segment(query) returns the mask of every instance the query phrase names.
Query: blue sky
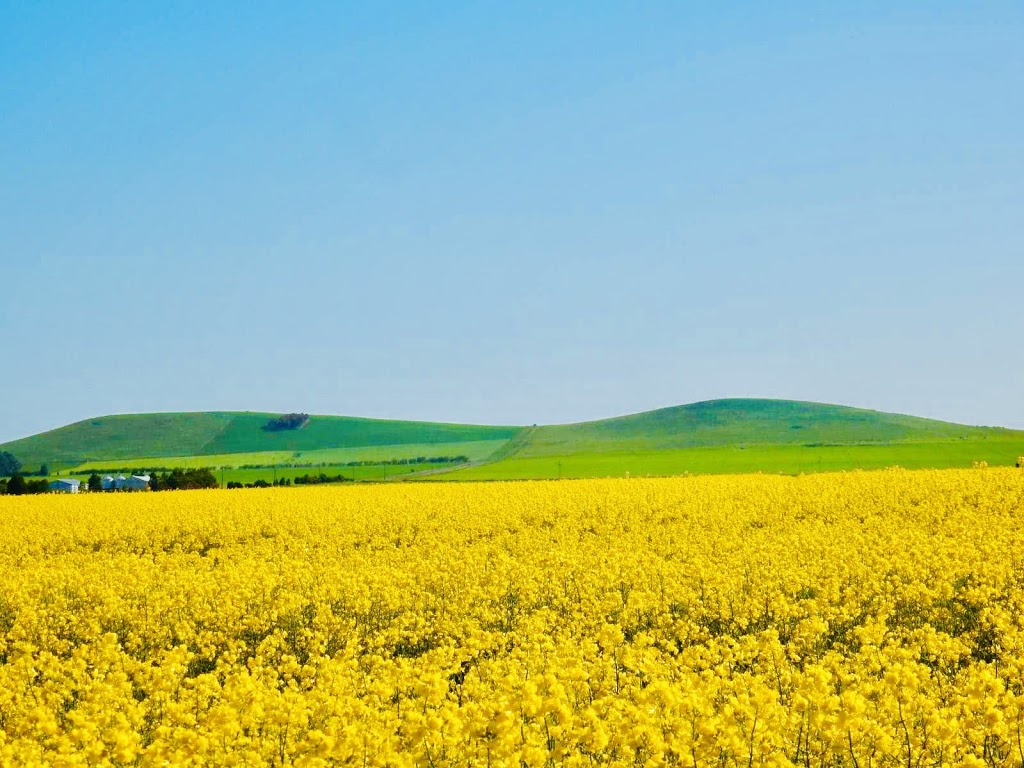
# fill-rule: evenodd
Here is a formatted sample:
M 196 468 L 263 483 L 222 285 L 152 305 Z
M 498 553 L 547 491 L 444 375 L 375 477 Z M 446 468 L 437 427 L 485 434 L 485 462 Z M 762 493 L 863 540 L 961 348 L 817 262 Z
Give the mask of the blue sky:
M 793 3 L 0 3 L 0 441 L 109 412 L 249 409 L 511 424 L 575 421 L 724 396 L 782 397 L 843 403 L 966 422 L 1024 427 L 1024 7 L 1019 2 Z

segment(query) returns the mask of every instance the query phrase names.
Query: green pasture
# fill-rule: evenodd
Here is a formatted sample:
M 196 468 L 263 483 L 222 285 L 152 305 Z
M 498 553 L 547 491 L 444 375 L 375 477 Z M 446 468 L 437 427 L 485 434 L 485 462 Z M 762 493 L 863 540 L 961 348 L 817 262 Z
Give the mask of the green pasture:
M 466 456 L 471 461 L 479 461 L 488 458 L 508 441 L 501 439 L 446 443 L 411 443 L 407 444 L 317 449 L 306 451 L 275 451 L 126 459 L 101 459 L 84 463 L 63 472 L 77 474 L 89 469 L 124 470 L 148 469 L 157 467 L 172 468 L 241 468 L 256 465 L 263 467 L 282 467 L 295 466 L 301 470 L 299 475 L 321 467 L 344 465 L 351 461 L 370 462 L 381 462 L 422 457 L 443 457 Z
M 562 455 L 512 457 L 492 463 L 455 470 L 427 477 L 436 480 L 492 480 L 605 477 L 616 476 L 663 476 L 683 474 L 723 474 L 760 472 L 792 474 L 860 469 L 879 469 L 897 465 L 909 469 L 969 467 L 975 462 L 985 461 L 991 466 L 1012 466 L 1019 456 L 1024 456 L 1024 438 L 939 441 L 882 445 L 855 445 L 820 447 L 791 446 L 719 447 L 596 453 L 584 452 Z
M 288 467 L 243 469 L 231 467 L 211 469 L 219 482 L 224 485 L 230 482 L 240 482 L 247 485 L 261 479 L 271 484 L 275 479 L 292 479 L 306 475 L 318 476 L 322 473 L 330 477 L 341 476 L 357 482 L 376 482 L 405 477 L 438 466 L 429 464 L 415 465 L 387 465 L 375 464 L 355 467 L 336 465 L 327 465 L 310 468 Z M 69 475 L 87 483 L 89 475 L 80 472 L 62 474 Z

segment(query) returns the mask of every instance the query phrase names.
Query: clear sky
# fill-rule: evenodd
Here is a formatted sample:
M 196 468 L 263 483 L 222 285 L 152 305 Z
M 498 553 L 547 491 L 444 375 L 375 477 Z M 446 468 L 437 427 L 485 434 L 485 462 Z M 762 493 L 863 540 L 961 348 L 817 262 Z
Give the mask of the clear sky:
M 315 3 L 25 3 L 0 0 L 0 441 L 106 413 L 187 410 L 273 410 L 487 423 L 549 423 L 598 418 L 716 397 L 761 396 L 836 402 L 971 423 L 1024 427 L 1024 6 L 1015 2 Z

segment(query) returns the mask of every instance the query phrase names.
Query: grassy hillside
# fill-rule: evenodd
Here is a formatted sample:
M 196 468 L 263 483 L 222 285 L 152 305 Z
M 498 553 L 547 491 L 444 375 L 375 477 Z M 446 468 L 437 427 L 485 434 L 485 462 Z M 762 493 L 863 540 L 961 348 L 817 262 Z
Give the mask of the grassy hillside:
M 908 467 L 969 466 L 974 461 L 1011 465 L 1024 451 L 1024 431 L 969 426 L 835 405 L 775 400 L 735 399 L 703 402 L 592 422 L 523 428 L 398 421 L 315 415 L 302 429 L 274 432 L 263 429 L 278 414 L 226 412 L 125 415 L 92 419 L 0 446 L 16 455 L 30 469 L 47 462 L 54 469 L 91 467 L 220 466 L 311 464 L 340 465 L 350 461 L 384 461 L 421 456 L 466 456 L 483 465 L 442 475 L 453 478 L 579 477 L 631 474 L 673 474 L 685 472 L 801 471 L 880 467 L 898 464 Z
M 924 442 L 984 438 L 1010 435 L 1024 438 L 1024 433 L 996 428 L 971 427 L 915 417 L 833 405 L 780 400 L 730 399 L 696 403 L 594 422 L 538 427 L 523 432 L 503 451 L 507 456 L 520 458 L 563 454 L 649 451 L 720 446 L 795 445 L 846 445 L 866 443 Z
M 443 479 L 474 480 L 588 477 L 761 472 L 795 473 L 816 471 L 882 468 L 897 465 L 907 468 L 968 467 L 981 460 L 992 465 L 1012 465 L 1024 452 L 1024 431 L 967 426 L 909 416 L 824 404 L 777 400 L 733 399 L 702 402 L 599 421 L 523 429 L 494 454 L 490 463 L 444 474 Z
M 13 453 L 29 468 L 45 462 L 54 467 L 146 457 L 179 457 L 264 452 L 301 452 L 314 450 L 409 444 L 428 445 L 500 440 L 508 440 L 518 431 L 518 427 L 484 426 L 385 420 L 332 416 L 313 416 L 303 428 L 292 431 L 269 432 L 263 429 L 269 420 L 281 414 L 226 412 L 205 413 L 143 414 L 110 416 L 87 420 L 2 445 L 0 449 Z

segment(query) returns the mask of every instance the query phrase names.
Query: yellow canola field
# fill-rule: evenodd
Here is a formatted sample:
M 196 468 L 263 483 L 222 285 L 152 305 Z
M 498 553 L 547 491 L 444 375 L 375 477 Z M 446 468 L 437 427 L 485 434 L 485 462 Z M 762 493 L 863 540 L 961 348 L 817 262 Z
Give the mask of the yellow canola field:
M 1020 766 L 1024 760 L 1024 472 L 1016 468 L 937 471 L 479 484 L 446 484 L 0 498 L 0 765 L 591 766 Z

